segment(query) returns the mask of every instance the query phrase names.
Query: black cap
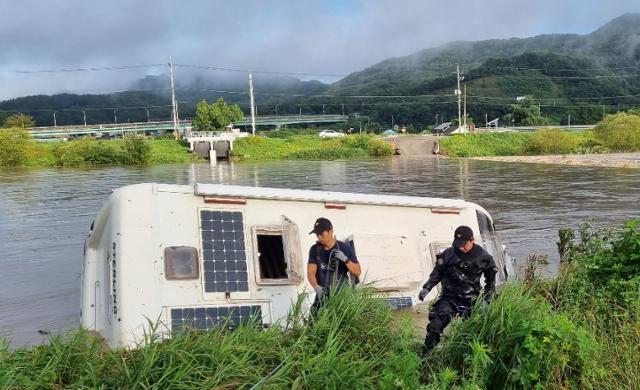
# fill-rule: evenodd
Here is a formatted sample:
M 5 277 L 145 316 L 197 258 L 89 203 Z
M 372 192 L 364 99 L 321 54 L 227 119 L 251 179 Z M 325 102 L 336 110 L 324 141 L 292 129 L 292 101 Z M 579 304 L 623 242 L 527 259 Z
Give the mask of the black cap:
M 454 239 L 452 243 L 452 247 L 458 248 L 462 247 L 468 241 L 473 238 L 473 231 L 470 227 L 462 225 L 457 228 L 454 233 Z
M 319 234 L 325 231 L 333 228 L 332 224 L 328 219 L 324 218 L 320 217 L 322 218 L 319 218 L 315 221 L 313 229 L 309 234 L 316 233 L 314 234 Z

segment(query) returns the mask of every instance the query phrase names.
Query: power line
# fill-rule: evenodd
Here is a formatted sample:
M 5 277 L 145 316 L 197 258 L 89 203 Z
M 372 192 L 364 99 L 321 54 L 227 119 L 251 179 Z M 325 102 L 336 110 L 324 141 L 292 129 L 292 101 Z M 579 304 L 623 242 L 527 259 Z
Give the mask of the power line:
M 329 73 L 323 73 L 301 72 L 285 72 L 267 71 L 243 69 L 226 68 L 222 67 L 185 64 L 176 63 L 173 65 L 177 67 L 190 68 L 227 72 L 254 73 L 262 74 L 281 75 L 313 76 L 338 77 L 343 77 L 349 74 Z
M 166 66 L 166 64 L 146 64 L 144 65 L 134 65 L 112 66 L 100 67 L 80 68 L 58 69 L 27 70 L 8 70 L 3 72 L 26 74 L 51 73 L 60 73 L 83 72 L 90 72 L 109 71 L 126 70 L 135 69 L 152 68 L 157 67 Z
M 63 109 L 4 109 L 0 109 L 0 112 L 75 112 L 90 111 L 113 110 L 121 110 L 121 111 L 137 109 L 163 108 L 167 107 L 171 107 L 170 103 L 169 105 L 160 105 L 138 106 L 130 107 L 132 106 L 118 107 L 95 107 L 85 108 Z
M 615 70 L 632 69 L 636 69 L 640 68 L 637 64 L 636 66 L 616 67 L 589 68 L 579 69 L 569 69 L 537 68 L 531 68 L 515 66 L 487 66 L 489 67 L 479 66 L 478 70 L 482 69 L 482 70 L 486 69 L 490 70 L 501 69 L 512 69 L 518 71 L 537 71 L 560 72 L 572 72 L 595 71 L 608 71 Z

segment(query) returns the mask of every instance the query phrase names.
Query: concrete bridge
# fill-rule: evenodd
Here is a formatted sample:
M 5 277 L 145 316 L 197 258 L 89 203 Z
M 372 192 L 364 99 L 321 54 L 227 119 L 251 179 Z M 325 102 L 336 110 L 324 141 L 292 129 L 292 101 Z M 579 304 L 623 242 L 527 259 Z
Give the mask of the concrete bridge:
M 159 122 L 144 122 L 113 124 L 56 126 L 52 127 L 35 127 L 29 131 L 34 138 L 72 138 L 84 136 L 101 137 L 113 137 L 123 135 L 127 133 L 154 134 L 161 134 L 174 131 L 174 125 L 172 121 L 163 121 Z M 264 116 L 256 117 L 256 127 L 280 127 L 290 125 L 327 124 L 346 122 L 349 116 L 343 115 L 281 115 L 279 116 Z M 179 121 L 178 128 L 181 132 L 191 130 L 192 126 L 191 121 L 187 120 Z M 251 118 L 245 117 L 243 120 L 235 124 L 238 127 L 251 127 Z

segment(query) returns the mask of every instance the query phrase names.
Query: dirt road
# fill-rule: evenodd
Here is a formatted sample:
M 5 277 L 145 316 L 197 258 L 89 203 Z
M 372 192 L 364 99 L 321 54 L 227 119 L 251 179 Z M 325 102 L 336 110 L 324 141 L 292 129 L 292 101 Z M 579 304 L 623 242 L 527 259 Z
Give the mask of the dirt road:
M 436 141 L 436 136 L 415 136 L 403 136 L 387 137 L 383 139 L 388 142 L 395 143 L 400 150 L 400 155 L 411 156 L 433 156 L 433 151 Z

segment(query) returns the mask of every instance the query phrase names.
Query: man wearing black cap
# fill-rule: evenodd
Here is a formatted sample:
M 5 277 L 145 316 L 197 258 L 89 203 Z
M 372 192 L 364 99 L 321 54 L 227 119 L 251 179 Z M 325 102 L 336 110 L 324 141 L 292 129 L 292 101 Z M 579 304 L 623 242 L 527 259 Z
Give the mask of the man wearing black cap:
M 317 294 L 311 309 L 312 314 L 319 309 L 325 299 L 328 298 L 329 293 L 332 288 L 338 289 L 349 283 L 349 273 L 356 277 L 360 275 L 361 271 L 360 265 L 351 246 L 335 238 L 332 224 L 327 218 L 319 218 L 315 221 L 313 229 L 309 234 L 316 234 L 317 242 L 310 249 L 307 270 L 307 278 Z
M 444 251 L 437 259 L 436 265 L 429 278 L 419 293 L 419 300 L 424 300 L 430 290 L 438 284 L 442 282 L 442 292 L 428 314 L 429 322 L 423 352 L 425 354 L 434 348 L 439 341 L 442 332 L 454 316 L 467 316 L 480 294 L 480 278 L 484 274 L 485 282 L 483 296 L 484 302 L 489 303 L 495 292 L 495 279 L 497 268 L 492 256 L 481 247 L 475 244 L 472 228 L 466 226 L 459 226 L 455 231 L 452 246 Z

